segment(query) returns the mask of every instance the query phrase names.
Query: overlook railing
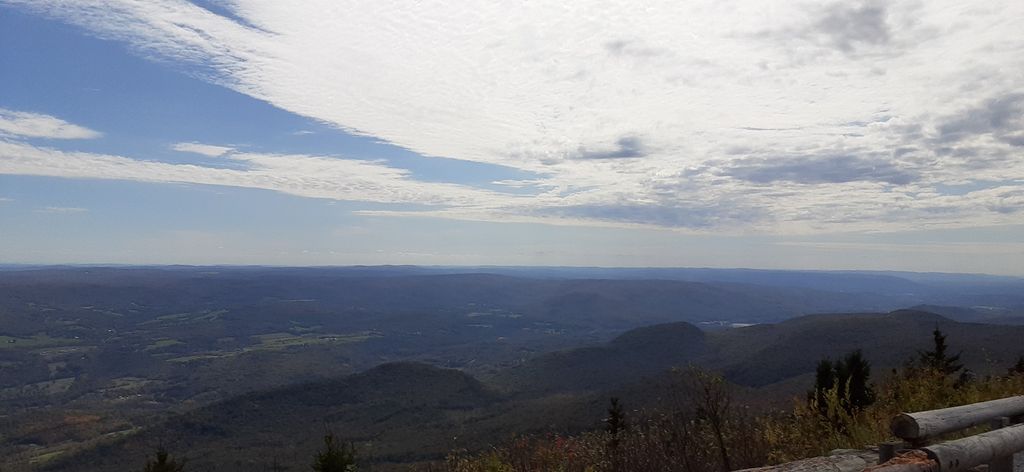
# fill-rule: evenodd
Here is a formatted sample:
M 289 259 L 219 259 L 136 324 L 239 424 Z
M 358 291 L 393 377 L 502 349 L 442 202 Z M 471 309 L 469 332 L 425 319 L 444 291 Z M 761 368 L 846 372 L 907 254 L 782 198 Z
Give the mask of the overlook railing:
M 989 472 L 1014 472 L 1014 454 L 1024 451 L 1024 424 L 1019 424 L 1024 418 L 1024 395 L 937 410 L 899 414 L 891 423 L 892 434 L 903 441 L 880 444 L 877 451 L 835 450 L 830 456 L 812 458 L 786 464 L 747 470 L 762 472 L 810 472 L 815 471 L 850 472 L 957 472 L 970 470 L 986 464 Z M 959 439 L 935 443 L 937 437 L 985 424 L 990 425 L 990 431 Z
M 964 471 L 987 463 L 989 472 L 1014 472 L 1014 453 L 1024 451 L 1024 424 L 1018 424 L 1024 414 L 1024 395 L 1002 399 L 936 410 L 901 414 L 894 419 L 891 426 L 894 435 L 907 442 L 913 447 L 924 452 L 933 463 L 926 467 L 895 469 L 878 468 L 877 471 L 894 472 L 901 470 L 911 470 L 945 472 Z M 991 431 L 960 439 L 929 445 L 932 439 L 941 435 L 988 423 Z M 895 456 L 897 444 L 890 444 L 880 446 L 880 461 L 887 461 Z

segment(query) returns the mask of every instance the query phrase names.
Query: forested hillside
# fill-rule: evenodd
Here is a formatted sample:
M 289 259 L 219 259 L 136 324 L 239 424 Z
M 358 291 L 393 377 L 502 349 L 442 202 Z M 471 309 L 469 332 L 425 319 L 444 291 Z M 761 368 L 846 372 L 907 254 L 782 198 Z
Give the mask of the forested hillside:
M 408 363 L 386 364 L 360 374 L 236 397 L 153 423 L 126 436 L 51 462 L 49 470 L 64 470 L 79 461 L 96 464 L 96 470 L 122 470 L 140 462 L 160 444 L 189 455 L 195 467 L 215 467 L 219 470 L 250 470 L 275 460 L 293 464 L 302 461 L 328 428 L 351 441 L 362 454 L 363 463 L 394 467 L 440 460 L 454 450 L 479 451 L 521 435 L 578 434 L 601 428 L 608 397 L 622 398 L 632 412 L 678 408 L 688 371 L 719 372 L 735 403 L 754 415 L 787 408 L 813 386 L 813 378 L 820 359 L 838 359 L 859 348 L 880 383 L 894 372 L 909 367 L 933 344 L 932 333 L 937 327 L 950 338 L 951 348 L 964 351 L 959 361 L 977 378 L 1004 374 L 1024 352 L 1024 328 L 955 322 L 927 312 L 900 311 L 884 314 L 813 315 L 773 325 L 704 332 L 685 322 L 652 326 L 629 331 L 604 344 L 544 354 L 516 366 L 486 373 L 481 380 L 459 371 Z

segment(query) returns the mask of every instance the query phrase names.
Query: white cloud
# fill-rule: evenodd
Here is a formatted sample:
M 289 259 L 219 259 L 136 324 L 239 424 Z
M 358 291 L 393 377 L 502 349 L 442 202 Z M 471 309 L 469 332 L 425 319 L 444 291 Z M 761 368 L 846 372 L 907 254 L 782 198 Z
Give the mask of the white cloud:
M 172 149 L 177 151 L 195 153 L 211 157 L 217 157 L 232 151 L 235 149 L 231 147 L 221 146 L 191 142 L 183 142 L 181 143 L 177 143 L 172 146 Z
M 71 214 L 84 213 L 89 212 L 89 209 L 80 207 L 47 206 L 35 211 L 42 213 L 67 214 Z
M 101 133 L 78 125 L 72 124 L 55 117 L 43 114 L 18 111 L 0 108 L 0 136 L 10 136 L 28 138 L 67 139 L 91 139 L 101 137 Z
M 1024 19 L 1024 1 L 836 2 L 816 8 L 789 1 L 697 2 L 583 2 L 418 2 L 414 3 L 313 1 L 295 3 L 239 0 L 227 4 L 240 22 L 180 0 L 78 2 L 38 0 L 15 3 L 85 27 L 101 37 L 127 42 L 143 55 L 184 64 L 204 78 L 280 107 L 354 132 L 383 139 L 423 154 L 503 165 L 538 174 L 528 182 L 501 181 L 502 186 L 539 189 L 535 195 L 516 197 L 455 185 L 418 183 L 398 168 L 312 156 L 228 155 L 254 167 L 246 171 L 215 170 L 94 156 L 111 169 L 153 180 L 253 186 L 308 196 L 390 202 L 423 202 L 450 207 L 430 214 L 504 221 L 509 218 L 732 231 L 793 232 L 963 226 L 1023 221 L 1024 213 L 1016 211 L 1024 181 L 1024 160 L 1020 159 L 1023 121 L 1011 114 L 1024 90 L 1024 37 L 1017 32 Z M 952 195 L 939 191 L 943 185 L 983 182 L 978 191 Z
M 422 182 L 411 179 L 407 171 L 387 166 L 377 162 L 319 156 L 240 153 L 228 154 L 226 158 L 246 165 L 244 170 L 217 168 L 188 164 L 177 164 L 141 160 L 120 156 L 80 152 L 68 152 L 21 143 L 0 140 L 0 174 L 33 175 L 74 178 L 127 180 L 147 182 L 188 183 L 264 189 L 306 197 L 368 202 L 458 206 L 468 208 L 492 206 L 513 197 L 453 184 Z
M 322 156 L 243 153 L 228 154 L 225 158 L 244 165 L 242 170 L 140 160 L 121 156 L 65 151 L 0 140 L 0 174 L 33 175 L 73 178 L 131 180 L 144 182 L 200 184 L 262 189 L 306 197 L 349 201 L 422 205 L 420 210 L 362 210 L 359 214 L 380 216 L 429 217 L 466 220 L 637 228 L 663 227 L 702 231 L 729 231 L 776 230 L 788 233 L 814 233 L 840 228 L 862 231 L 899 230 L 1007 224 L 1020 223 L 1020 209 L 1024 207 L 1024 193 L 1018 185 L 994 186 L 951 196 L 938 193 L 879 191 L 879 183 L 851 182 L 825 187 L 810 185 L 754 190 L 742 187 L 710 186 L 714 193 L 705 197 L 687 188 L 671 194 L 670 200 L 637 201 L 628 189 L 620 195 L 605 189 L 560 196 L 557 191 L 536 195 L 505 194 L 454 184 L 417 181 L 406 171 L 375 162 Z M 837 212 L 834 202 L 840 202 L 845 211 Z
M 14 200 L 14 199 L 6 197 L 0 197 L 0 203 L 6 203 L 13 202 Z

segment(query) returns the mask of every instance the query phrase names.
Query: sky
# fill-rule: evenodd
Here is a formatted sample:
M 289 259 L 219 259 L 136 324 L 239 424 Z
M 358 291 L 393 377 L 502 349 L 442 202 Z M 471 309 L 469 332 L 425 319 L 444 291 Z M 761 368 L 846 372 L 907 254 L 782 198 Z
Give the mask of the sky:
M 1024 9 L 1021 1 L 650 1 L 503 2 L 195 0 L 0 0 L 0 263 L 353 265 L 358 264 L 643 266 L 904 270 L 1024 275 Z

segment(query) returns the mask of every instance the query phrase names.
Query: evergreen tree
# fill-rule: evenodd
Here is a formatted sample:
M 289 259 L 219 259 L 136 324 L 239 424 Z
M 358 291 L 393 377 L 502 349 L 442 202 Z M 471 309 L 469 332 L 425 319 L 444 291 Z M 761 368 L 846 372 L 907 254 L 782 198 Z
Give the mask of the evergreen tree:
M 919 361 L 922 366 L 936 371 L 948 375 L 954 374 L 962 369 L 963 365 L 958 362 L 962 353 L 951 356 L 947 354 L 946 336 L 936 327 L 933 333 L 934 348 L 930 351 L 919 352 Z
M 846 409 L 847 401 L 847 395 L 849 388 L 850 376 L 850 372 L 847 365 L 842 358 L 834 363 L 834 374 L 836 381 L 837 395 L 841 405 Z
M 156 460 L 147 460 L 144 470 L 144 472 L 182 472 L 184 469 L 184 462 L 178 462 L 171 458 L 166 450 L 161 446 L 156 453 Z
M 875 394 L 869 382 L 870 374 L 870 363 L 863 356 L 859 349 L 848 354 L 842 363 L 845 376 L 844 382 L 839 385 L 844 387 L 846 403 L 849 411 L 862 409 L 874 403 L 875 399 Z
M 351 472 L 355 471 L 355 453 L 354 446 L 350 444 L 342 444 L 337 441 L 333 432 L 328 431 L 324 437 L 324 451 L 318 451 L 314 459 L 312 466 L 313 472 Z
M 610 405 L 608 409 L 608 416 L 605 420 L 605 429 L 611 437 L 609 441 L 609 447 L 616 448 L 619 443 L 619 437 L 628 427 L 624 411 L 618 398 L 612 396 L 610 400 Z
M 864 358 L 860 349 L 847 354 L 844 358 L 834 362 L 829 359 L 823 359 L 818 363 L 814 390 L 808 394 L 809 399 L 815 400 L 819 412 L 824 416 L 829 415 L 829 392 L 834 390 L 841 407 L 849 413 L 865 408 L 874 402 L 875 398 L 873 387 L 869 384 L 870 374 L 870 363 Z
M 836 383 L 835 369 L 831 360 L 826 358 L 819 361 L 816 371 L 816 376 L 814 390 L 808 393 L 808 400 L 814 400 L 819 410 L 823 415 L 827 414 L 827 392 L 831 389 L 835 387 Z

